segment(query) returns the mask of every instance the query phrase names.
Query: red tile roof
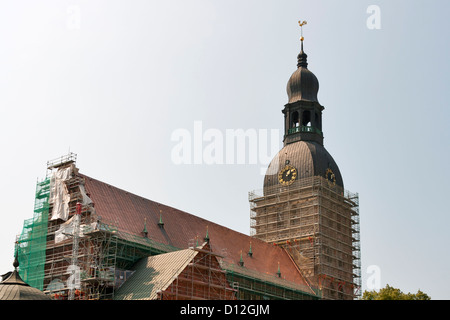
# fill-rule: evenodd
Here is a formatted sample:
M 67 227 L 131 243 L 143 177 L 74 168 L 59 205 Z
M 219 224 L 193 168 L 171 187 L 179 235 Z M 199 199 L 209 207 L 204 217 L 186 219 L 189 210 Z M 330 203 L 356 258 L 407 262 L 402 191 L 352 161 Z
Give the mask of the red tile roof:
M 86 190 L 94 203 L 97 214 L 101 216 L 103 222 L 112 222 L 118 229 L 141 237 L 145 220 L 149 238 L 163 244 L 168 244 L 181 249 L 187 248 L 195 244 L 195 237 L 199 236 L 199 243 L 203 242 L 207 228 L 212 248 L 215 253 L 224 255 L 224 259 L 227 264 L 234 264 L 238 266 L 241 255 L 241 249 L 245 268 L 250 271 L 256 271 L 263 274 L 276 275 L 279 263 L 282 278 L 300 285 L 306 285 L 305 281 L 287 253 L 281 248 L 267 243 L 188 213 L 144 198 L 84 175 Z M 253 257 L 247 255 L 251 241 Z M 162 215 L 163 228 L 159 228 L 160 211 Z

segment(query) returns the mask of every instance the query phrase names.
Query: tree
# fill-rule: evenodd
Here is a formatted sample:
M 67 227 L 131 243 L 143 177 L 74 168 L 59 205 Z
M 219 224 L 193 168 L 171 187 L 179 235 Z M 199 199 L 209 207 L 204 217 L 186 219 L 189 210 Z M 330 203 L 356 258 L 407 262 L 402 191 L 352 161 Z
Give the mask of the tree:
M 379 292 L 374 291 L 367 291 L 367 290 L 363 293 L 362 300 L 431 300 L 431 298 L 425 293 L 420 290 L 415 294 L 407 293 L 408 294 L 403 293 L 400 289 L 392 287 L 387 284 L 385 288 L 380 289 Z

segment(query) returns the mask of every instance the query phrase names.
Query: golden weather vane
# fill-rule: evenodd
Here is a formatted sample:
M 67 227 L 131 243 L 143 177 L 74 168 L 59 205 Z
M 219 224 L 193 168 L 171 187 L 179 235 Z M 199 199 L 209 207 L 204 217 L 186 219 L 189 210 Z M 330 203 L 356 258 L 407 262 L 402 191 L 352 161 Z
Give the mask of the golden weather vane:
M 298 21 L 299 25 L 301 29 L 301 39 L 299 40 L 303 41 L 304 40 L 303 33 L 303 26 L 307 24 L 307 21 Z

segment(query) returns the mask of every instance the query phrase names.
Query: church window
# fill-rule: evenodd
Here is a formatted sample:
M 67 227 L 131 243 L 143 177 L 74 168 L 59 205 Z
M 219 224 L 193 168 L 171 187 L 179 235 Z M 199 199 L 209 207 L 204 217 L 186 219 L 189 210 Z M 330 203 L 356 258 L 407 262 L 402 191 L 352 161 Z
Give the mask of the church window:
M 298 127 L 299 125 L 299 115 L 297 111 L 296 111 L 294 112 L 293 112 L 291 116 L 292 118 L 292 127 Z
M 311 126 L 311 115 L 310 111 L 305 111 L 303 112 L 302 121 L 302 126 Z

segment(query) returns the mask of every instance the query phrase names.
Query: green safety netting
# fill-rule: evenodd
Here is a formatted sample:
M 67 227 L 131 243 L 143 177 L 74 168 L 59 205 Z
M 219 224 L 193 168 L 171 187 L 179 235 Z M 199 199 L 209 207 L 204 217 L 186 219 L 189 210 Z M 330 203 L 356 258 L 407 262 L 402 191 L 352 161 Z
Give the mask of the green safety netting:
M 25 220 L 22 231 L 17 240 L 16 246 L 19 264 L 19 273 L 23 280 L 31 286 L 43 291 L 44 270 L 46 249 L 47 230 L 49 207 L 50 185 L 50 180 L 49 178 L 37 183 L 33 218 Z

